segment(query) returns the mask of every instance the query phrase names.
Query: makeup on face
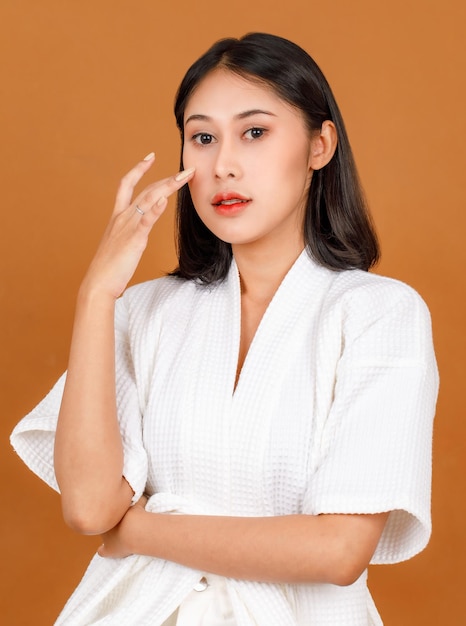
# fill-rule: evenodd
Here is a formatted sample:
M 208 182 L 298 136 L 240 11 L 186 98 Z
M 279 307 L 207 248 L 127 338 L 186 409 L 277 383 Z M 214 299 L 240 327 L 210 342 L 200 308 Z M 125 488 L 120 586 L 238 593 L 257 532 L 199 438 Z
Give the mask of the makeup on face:
M 221 239 L 233 244 L 251 242 L 264 238 L 279 236 L 291 241 L 301 241 L 303 237 L 303 218 L 312 171 L 310 167 L 310 136 L 301 113 L 277 96 L 273 90 L 222 69 L 212 71 L 199 85 L 186 105 L 183 156 L 185 167 L 196 167 L 195 175 L 189 184 L 192 199 L 199 216 L 209 230 Z

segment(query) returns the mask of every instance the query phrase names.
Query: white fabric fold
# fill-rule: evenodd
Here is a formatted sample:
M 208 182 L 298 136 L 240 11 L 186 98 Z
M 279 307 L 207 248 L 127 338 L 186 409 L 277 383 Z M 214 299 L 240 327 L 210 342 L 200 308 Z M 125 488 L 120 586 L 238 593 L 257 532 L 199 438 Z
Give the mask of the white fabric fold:
M 438 381 L 428 311 L 419 295 L 403 283 L 360 271 L 334 272 L 315 264 L 304 251 L 281 284 L 259 325 L 234 392 L 241 324 L 241 296 L 238 272 L 234 260 L 226 280 L 211 287 L 168 277 L 131 287 L 116 304 L 116 370 L 118 415 L 124 450 L 124 474 L 138 499 L 143 491 L 154 494 L 146 505 L 149 511 L 168 514 L 250 516 L 341 513 L 362 514 L 392 511 L 373 561 L 386 564 L 409 558 L 425 546 L 430 536 L 431 437 Z M 56 624 L 64 625 L 160 626 L 178 608 L 204 573 L 177 564 L 142 556 L 111 560 L 96 555 Z M 365 574 L 351 586 L 272 584 L 225 579 L 238 626 L 368 626 L 381 623 L 368 591 Z M 24 461 L 52 487 L 57 488 L 53 467 L 54 432 L 63 388 L 63 378 L 46 398 L 16 426 L 10 441 Z
M 124 625 L 155 626 L 167 619 L 192 591 L 195 584 L 204 576 L 203 572 L 190 569 L 180 565 L 145 556 L 135 555 L 119 559 L 102 558 L 96 553 L 82 580 L 56 622 L 56 626 L 120 626 Z M 275 624 L 282 626 L 297 626 L 290 607 L 284 585 L 275 585 L 224 578 L 238 625 L 244 626 L 268 626 Z M 160 493 L 150 497 L 146 505 L 146 510 L 153 513 L 182 514 L 213 514 L 204 512 L 192 502 L 174 494 Z M 159 601 L 160 596 L 166 599 L 162 607 Z M 157 593 L 151 593 L 151 587 L 157 588 Z

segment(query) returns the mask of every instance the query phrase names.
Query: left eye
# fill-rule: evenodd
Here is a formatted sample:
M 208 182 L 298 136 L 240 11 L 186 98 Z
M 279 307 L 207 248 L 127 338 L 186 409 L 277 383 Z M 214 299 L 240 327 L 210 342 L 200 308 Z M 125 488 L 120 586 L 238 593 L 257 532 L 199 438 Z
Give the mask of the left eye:
M 208 145 L 212 143 L 214 139 L 215 138 L 211 135 L 207 133 L 199 133 L 195 135 L 194 134 L 193 139 L 196 143 L 204 145 Z
M 257 139 L 263 136 L 265 132 L 265 128 L 253 127 L 245 132 L 245 136 L 249 139 Z

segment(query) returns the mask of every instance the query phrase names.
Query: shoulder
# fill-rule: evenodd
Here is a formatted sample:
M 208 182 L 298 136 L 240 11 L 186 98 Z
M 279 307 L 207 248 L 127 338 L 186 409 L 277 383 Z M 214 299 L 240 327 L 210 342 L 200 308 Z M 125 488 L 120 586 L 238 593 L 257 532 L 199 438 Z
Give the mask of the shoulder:
M 155 279 L 134 285 L 128 288 L 124 293 L 122 297 L 128 307 L 147 305 L 147 303 L 163 303 L 181 297 L 187 297 L 191 294 L 195 293 L 198 287 L 196 282 L 173 276 L 165 276 L 160 278 Z
M 116 327 L 142 327 L 164 317 L 167 313 L 187 306 L 195 299 L 200 287 L 195 282 L 172 276 L 166 276 L 134 285 L 126 290 L 117 302 L 116 311 Z
M 340 306 L 345 316 L 349 318 L 355 317 L 363 322 L 374 322 L 380 318 L 389 315 L 396 315 L 396 313 L 413 314 L 430 319 L 429 312 L 424 301 L 417 291 L 405 283 L 395 279 L 359 270 L 342 271 L 333 282 L 329 297 L 332 302 Z
M 342 343 L 347 349 L 351 346 L 365 358 L 372 353 L 386 356 L 390 355 L 418 362 L 432 359 L 433 349 L 430 313 L 422 297 L 410 286 L 398 280 L 358 270 L 348 270 L 338 274 L 332 284 L 327 297 L 324 318 L 335 321 L 340 325 Z

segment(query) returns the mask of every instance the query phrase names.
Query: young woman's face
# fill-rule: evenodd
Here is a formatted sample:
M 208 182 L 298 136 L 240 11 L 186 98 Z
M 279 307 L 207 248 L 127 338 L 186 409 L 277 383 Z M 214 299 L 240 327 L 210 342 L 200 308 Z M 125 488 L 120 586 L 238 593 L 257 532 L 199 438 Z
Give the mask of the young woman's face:
M 276 246 L 288 245 L 304 249 L 303 221 L 312 171 L 310 166 L 311 139 L 302 114 L 278 97 L 271 89 L 222 69 L 216 69 L 204 78 L 189 100 L 185 112 L 183 162 L 185 168 L 196 167 L 196 172 L 189 185 L 194 206 L 205 225 L 219 238 L 235 246 L 260 242 Z

